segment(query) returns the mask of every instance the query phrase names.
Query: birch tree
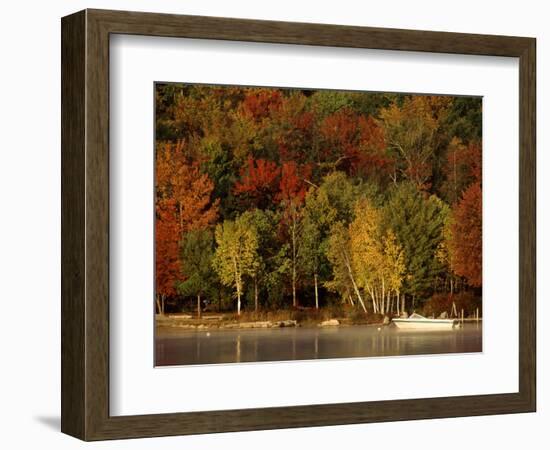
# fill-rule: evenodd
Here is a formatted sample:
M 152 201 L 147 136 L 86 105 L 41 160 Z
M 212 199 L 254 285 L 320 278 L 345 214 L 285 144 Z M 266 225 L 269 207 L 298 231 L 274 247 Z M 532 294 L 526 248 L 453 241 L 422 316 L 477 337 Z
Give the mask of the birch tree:
M 340 293 L 343 298 L 349 298 L 352 291 L 366 314 L 367 310 L 359 289 L 356 279 L 356 275 L 353 270 L 351 256 L 351 246 L 349 234 L 349 230 L 341 222 L 337 222 L 331 229 L 330 237 L 328 243 L 327 256 L 332 266 L 333 272 L 333 279 L 325 283 L 327 289 Z
M 390 310 L 394 296 L 399 296 L 405 270 L 403 259 L 403 252 L 391 230 L 384 231 L 382 225 L 383 216 L 381 211 L 373 206 L 369 200 L 364 199 L 356 203 L 356 218 L 349 226 L 352 260 L 352 267 L 357 275 L 357 284 L 370 295 L 374 313 L 387 314 Z
M 241 300 L 246 276 L 253 276 L 257 268 L 258 262 L 257 249 L 258 251 L 258 237 L 255 229 L 249 227 L 247 222 L 240 217 L 233 221 L 227 220 L 222 223 L 217 225 L 215 233 L 215 238 L 217 245 L 213 260 L 213 267 L 224 285 L 234 288 L 237 300 L 237 314 L 240 315 L 241 307 Z
M 312 277 L 313 281 L 315 296 L 315 305 L 318 310 L 319 307 L 319 279 L 321 272 L 328 262 L 326 258 L 327 237 L 328 237 L 330 226 L 334 222 L 336 215 L 335 209 L 330 206 L 326 192 L 311 188 L 306 197 L 301 228 L 300 243 L 298 257 L 302 271 L 308 276 Z

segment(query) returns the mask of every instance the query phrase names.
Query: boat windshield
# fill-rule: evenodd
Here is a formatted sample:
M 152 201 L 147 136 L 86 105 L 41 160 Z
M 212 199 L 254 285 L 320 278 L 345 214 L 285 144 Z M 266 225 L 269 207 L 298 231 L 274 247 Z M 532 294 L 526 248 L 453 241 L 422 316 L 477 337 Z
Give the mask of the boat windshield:
M 425 317 L 421 315 L 416 313 L 412 313 L 409 317 L 411 319 L 426 319 Z

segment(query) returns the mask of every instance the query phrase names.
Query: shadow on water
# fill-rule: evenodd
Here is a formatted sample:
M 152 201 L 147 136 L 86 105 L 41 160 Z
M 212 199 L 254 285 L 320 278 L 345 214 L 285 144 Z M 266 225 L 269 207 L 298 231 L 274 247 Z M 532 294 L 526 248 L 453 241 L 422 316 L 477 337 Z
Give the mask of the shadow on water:
M 386 327 L 360 326 L 325 328 L 289 328 L 271 329 L 198 331 L 178 336 L 159 337 L 155 340 L 156 366 L 273 361 L 281 361 L 380 356 L 421 355 L 448 353 L 469 353 L 482 351 L 482 324 L 468 324 L 463 328 L 446 331 L 400 331 L 392 326 Z

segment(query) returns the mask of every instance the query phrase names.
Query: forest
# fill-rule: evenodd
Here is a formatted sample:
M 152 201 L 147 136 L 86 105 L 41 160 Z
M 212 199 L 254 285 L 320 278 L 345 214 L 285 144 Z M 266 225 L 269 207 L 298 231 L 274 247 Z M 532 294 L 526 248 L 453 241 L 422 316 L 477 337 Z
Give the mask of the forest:
M 315 309 L 337 306 L 365 314 L 396 314 L 418 310 L 435 313 L 456 301 L 468 310 L 481 307 L 482 265 L 482 101 L 480 97 L 420 95 L 369 92 L 156 83 L 155 88 L 155 296 L 157 313 L 189 311 L 200 317 L 204 310 L 228 312 Z

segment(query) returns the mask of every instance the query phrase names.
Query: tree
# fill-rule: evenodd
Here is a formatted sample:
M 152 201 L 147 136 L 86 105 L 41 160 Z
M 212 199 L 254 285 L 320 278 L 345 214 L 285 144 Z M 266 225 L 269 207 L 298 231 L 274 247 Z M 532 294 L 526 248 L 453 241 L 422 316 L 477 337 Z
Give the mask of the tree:
M 273 203 L 273 199 L 278 189 L 281 170 L 274 162 L 262 159 L 255 160 L 250 156 L 247 161 L 247 165 L 241 171 L 241 178 L 235 185 L 234 190 L 235 194 L 247 198 L 249 204 L 256 208 L 263 209 L 267 208 Z
M 175 144 L 165 143 L 157 145 L 156 158 L 156 200 L 155 204 L 156 216 L 156 243 L 155 250 L 157 294 L 157 301 L 159 312 L 164 313 L 164 302 L 167 296 L 176 295 L 175 285 L 177 281 L 181 281 L 179 243 L 188 231 L 203 228 L 211 224 L 216 220 L 218 211 L 218 201 L 211 202 L 211 193 L 213 189 L 213 184 L 207 175 L 200 173 L 199 164 L 187 162 L 185 151 L 185 144 L 180 141 Z
M 274 212 L 267 210 L 254 209 L 244 212 L 239 219 L 243 223 L 256 234 L 258 243 L 257 250 L 255 255 L 256 259 L 251 272 L 254 290 L 254 306 L 256 313 L 259 309 L 259 293 L 261 288 L 261 284 L 268 281 L 269 276 L 280 270 L 278 254 L 281 250 L 276 239 L 276 230 L 277 218 Z
M 192 295 L 197 297 L 197 317 L 201 318 L 201 298 L 209 289 L 213 283 L 212 270 L 213 246 L 213 236 L 211 231 L 207 229 L 200 229 L 187 232 L 181 242 L 181 252 L 182 270 L 185 280 L 179 283 L 178 290 L 184 295 Z
M 318 292 L 319 276 L 322 271 L 328 264 L 326 257 L 327 240 L 330 228 L 334 221 L 336 216 L 336 211 L 330 206 L 326 192 L 311 187 L 306 197 L 302 221 L 300 228 L 300 244 L 298 252 L 298 258 L 300 266 L 303 272 L 312 277 L 314 282 L 315 302 L 316 309 L 319 309 L 319 296 Z
M 319 188 L 319 194 L 327 198 L 329 205 L 336 211 L 335 221 L 340 221 L 348 225 L 353 218 L 355 200 L 357 200 L 359 191 L 344 172 L 337 171 L 325 176 Z
M 179 277 L 178 241 L 179 237 L 179 230 L 173 201 L 169 201 L 158 202 L 156 209 L 155 244 L 155 274 L 157 310 L 159 314 L 164 314 L 165 310 L 165 298 L 175 294 L 175 284 Z
M 369 200 L 363 199 L 356 204 L 356 216 L 349 228 L 351 245 L 352 263 L 354 270 L 358 275 L 358 285 L 366 290 L 371 298 L 374 312 L 384 314 L 389 312 L 393 293 L 398 297 L 404 276 L 405 268 L 401 246 L 397 243 L 394 233 L 388 229 L 384 232 L 382 224 L 383 217 L 381 211 L 373 206 Z
M 331 229 L 327 250 L 327 256 L 332 266 L 333 279 L 325 283 L 327 289 L 340 293 L 343 299 L 349 298 L 353 305 L 353 299 L 352 292 L 356 295 L 357 299 L 366 314 L 367 310 L 359 289 L 354 271 L 352 266 L 351 251 L 351 245 L 349 231 L 342 222 L 336 222 Z
M 212 202 L 211 196 L 214 186 L 208 175 L 201 173 L 200 166 L 197 162 L 188 162 L 185 155 L 185 146 L 182 141 L 174 145 L 167 143 L 157 146 L 156 161 L 156 174 L 157 202 L 171 200 L 170 204 L 175 207 L 181 237 L 188 231 L 205 227 L 214 223 L 217 217 L 219 200 Z
M 359 118 L 353 111 L 348 108 L 342 108 L 325 118 L 320 125 L 320 133 L 323 139 L 322 143 L 320 160 L 326 168 L 333 170 L 344 170 L 349 171 L 350 160 L 355 152 L 358 144 L 360 127 L 358 125 Z
M 453 138 L 448 146 L 446 159 L 444 163 L 443 170 L 446 179 L 443 185 L 442 190 L 445 196 L 449 201 L 450 204 L 456 204 L 461 198 L 463 193 L 472 183 L 481 181 L 481 146 L 477 143 L 471 143 L 467 145 L 457 138 Z
M 387 150 L 385 131 L 380 122 L 376 120 L 371 116 L 360 116 L 358 120 L 359 134 L 358 144 L 348 152 L 350 159 L 350 175 L 354 176 L 358 176 L 381 186 L 386 186 L 390 180 L 390 175 L 395 165 L 394 157 L 391 156 Z
M 237 312 L 240 316 L 241 306 L 241 296 L 243 292 L 244 284 L 246 276 L 253 276 L 256 270 L 257 262 L 258 237 L 255 231 L 249 227 L 247 222 L 239 218 L 234 221 L 227 220 L 216 226 L 215 237 L 217 245 L 213 260 L 213 267 L 224 285 L 233 287 L 235 289 L 237 298 Z
M 374 178 L 380 182 L 388 174 L 392 160 L 386 152 L 386 146 L 384 129 L 373 117 L 360 115 L 348 108 L 342 108 L 325 118 L 320 125 L 320 133 L 322 137 L 321 150 L 321 156 L 319 166 L 330 171 L 341 170 L 352 176 L 360 175 L 369 178 Z
M 443 240 L 443 231 L 448 208 L 441 200 L 434 196 L 428 196 L 412 184 L 408 183 L 402 183 L 393 190 L 385 209 L 385 221 L 387 225 L 395 234 L 397 241 L 403 250 L 403 257 L 406 270 L 403 286 L 405 293 L 415 297 L 432 289 L 434 280 L 441 269 L 441 264 L 436 255 L 439 247 Z
M 219 212 L 221 217 L 229 217 L 233 211 L 235 201 L 232 189 L 238 174 L 239 168 L 239 163 L 233 156 L 231 149 L 227 144 L 223 144 L 218 137 L 209 137 L 200 139 L 200 144 L 198 144 L 200 157 L 200 167 L 201 173 L 207 174 L 214 186 L 211 195 L 212 199 L 219 201 Z
M 256 121 L 269 118 L 272 114 L 280 109 L 282 101 L 281 91 L 277 89 L 257 89 L 249 89 L 242 103 L 241 107 L 244 115 L 252 117 Z
M 297 281 L 297 271 L 298 243 L 301 209 L 307 190 L 307 186 L 305 180 L 310 176 L 311 170 L 309 166 L 298 166 L 293 162 L 285 162 L 282 167 L 281 179 L 278 193 L 276 198 L 280 203 L 283 212 L 282 217 L 282 223 L 289 235 L 291 248 L 292 282 L 292 292 L 293 306 L 297 307 L 297 297 L 296 293 Z
M 279 107 L 271 116 L 265 128 L 267 132 L 266 145 L 269 141 L 276 147 L 278 160 L 283 163 L 291 161 L 301 166 L 308 164 L 316 160 L 317 151 L 316 132 L 316 122 L 314 113 L 308 109 L 308 104 L 306 96 L 301 91 L 290 91 L 284 97 Z M 276 159 L 273 154 L 271 159 Z
M 451 268 L 457 275 L 465 278 L 470 286 L 475 287 L 481 287 L 482 283 L 482 195 L 480 183 L 474 183 L 465 191 L 460 201 L 455 207 L 452 212 L 450 251 Z
M 386 141 L 390 149 L 394 152 L 396 164 L 393 178 L 394 182 L 398 182 L 398 177 L 410 181 L 420 189 L 426 189 L 430 187 L 430 181 L 433 171 L 433 161 L 437 144 L 437 132 L 439 124 L 446 116 L 446 109 L 450 101 L 448 97 L 434 96 L 423 96 L 417 95 L 404 98 L 402 104 L 395 102 L 390 106 L 381 111 L 381 118 L 384 125 Z
M 389 288 L 388 292 L 394 292 L 397 300 L 397 312 L 404 311 L 404 302 L 401 302 L 401 288 L 402 288 L 406 270 L 403 251 L 401 246 L 398 242 L 393 231 L 389 230 L 384 239 L 384 247 L 385 267 L 387 278 L 389 282 Z M 391 309 L 391 303 L 389 302 L 385 304 Z M 389 312 L 387 308 L 385 312 Z

